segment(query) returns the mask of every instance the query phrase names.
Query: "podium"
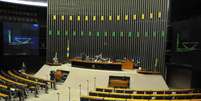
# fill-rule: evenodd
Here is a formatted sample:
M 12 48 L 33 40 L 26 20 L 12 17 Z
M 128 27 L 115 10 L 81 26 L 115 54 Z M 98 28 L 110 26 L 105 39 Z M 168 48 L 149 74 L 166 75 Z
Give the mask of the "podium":
M 122 64 L 122 69 L 134 69 L 134 63 L 132 61 L 128 60 L 127 60 L 123 63 Z
M 109 86 L 108 84 L 109 87 L 120 88 L 129 88 L 130 86 L 130 77 L 124 76 L 109 76 Z

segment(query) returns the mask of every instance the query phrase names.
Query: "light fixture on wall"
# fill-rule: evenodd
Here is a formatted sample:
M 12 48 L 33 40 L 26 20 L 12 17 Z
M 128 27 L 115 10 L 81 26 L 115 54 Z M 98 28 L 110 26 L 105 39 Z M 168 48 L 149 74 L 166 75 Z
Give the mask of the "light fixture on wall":
M 0 0 L 0 1 L 14 3 L 21 4 L 34 6 L 38 6 L 47 7 L 48 6 L 47 2 L 34 2 L 34 0 L 33 1 L 19 0 Z

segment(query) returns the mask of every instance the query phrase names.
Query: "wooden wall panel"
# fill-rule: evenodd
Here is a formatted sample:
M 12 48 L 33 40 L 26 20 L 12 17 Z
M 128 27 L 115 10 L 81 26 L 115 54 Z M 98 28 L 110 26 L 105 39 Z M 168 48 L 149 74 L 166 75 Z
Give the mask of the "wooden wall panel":
M 68 44 L 69 44 L 70 53 L 70 57 L 80 56 L 81 51 L 92 57 L 98 53 L 103 52 L 104 57 L 116 58 L 120 58 L 127 57 L 132 58 L 136 61 L 140 61 L 140 65 L 147 70 L 151 70 L 158 71 L 164 74 L 166 73 L 165 64 L 165 58 L 166 42 L 167 30 L 168 12 L 169 0 L 48 0 L 48 24 L 47 47 L 47 61 L 50 61 L 54 56 L 55 52 L 58 52 L 59 58 L 60 60 L 64 60 L 66 56 Z M 158 66 L 155 65 L 155 61 L 158 61 Z

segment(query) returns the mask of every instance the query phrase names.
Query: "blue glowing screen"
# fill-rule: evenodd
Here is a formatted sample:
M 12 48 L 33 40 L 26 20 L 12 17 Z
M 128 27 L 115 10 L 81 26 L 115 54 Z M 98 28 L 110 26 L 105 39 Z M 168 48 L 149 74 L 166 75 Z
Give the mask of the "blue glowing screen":
M 39 24 L 26 23 L 4 22 L 3 25 L 3 30 L 4 38 L 3 36 L 4 44 L 4 55 L 38 55 L 39 53 L 39 36 L 38 38 L 39 32 Z

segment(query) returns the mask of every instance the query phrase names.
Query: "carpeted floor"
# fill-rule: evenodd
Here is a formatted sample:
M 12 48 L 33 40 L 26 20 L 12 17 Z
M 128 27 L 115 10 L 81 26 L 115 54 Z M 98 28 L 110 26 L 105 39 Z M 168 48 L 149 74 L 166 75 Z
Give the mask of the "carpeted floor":
M 49 94 L 41 93 L 38 98 L 32 97 L 28 97 L 27 101 L 75 101 L 79 101 L 80 94 L 83 95 L 87 95 L 88 91 L 90 91 L 94 90 L 95 86 L 98 87 L 107 87 L 108 85 L 109 76 L 111 75 L 116 76 L 129 76 L 130 78 L 130 88 L 134 89 L 143 90 L 156 90 L 161 89 L 165 90 L 169 89 L 163 78 L 161 75 L 150 75 L 138 74 L 135 70 L 115 71 L 96 70 L 88 69 L 84 69 L 73 67 L 72 68 L 70 64 L 65 64 L 61 66 L 51 66 L 45 65 L 34 75 L 37 77 L 43 78 L 45 79 L 49 79 L 49 73 L 51 70 L 55 70 L 59 69 L 61 70 L 70 71 L 70 72 L 66 81 L 62 84 L 57 85 L 58 90 L 54 90 L 50 89 Z M 80 84 L 81 86 L 81 91 L 80 88 Z M 69 91 L 70 88 L 70 93 Z

